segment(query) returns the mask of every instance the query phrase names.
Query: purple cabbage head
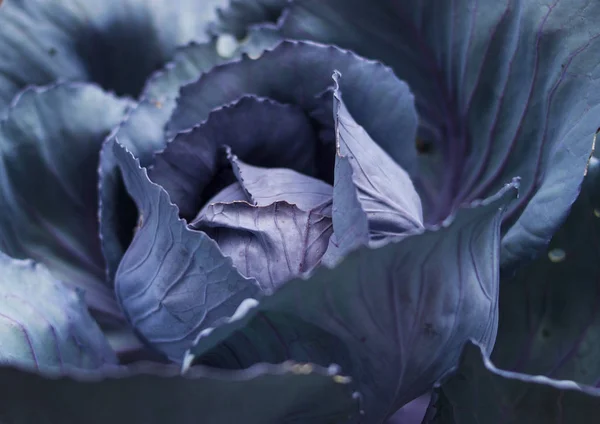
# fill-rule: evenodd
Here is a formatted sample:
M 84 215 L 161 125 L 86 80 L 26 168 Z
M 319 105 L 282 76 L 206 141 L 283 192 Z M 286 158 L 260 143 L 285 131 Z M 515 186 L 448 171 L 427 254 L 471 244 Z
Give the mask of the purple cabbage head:
M 0 7 L 0 302 L 0 415 L 9 422 L 174 423 L 426 423 L 582 422 L 600 411 L 598 348 L 596 269 L 589 252 L 597 252 L 597 160 L 591 155 L 600 117 L 600 85 L 595 57 L 600 56 L 599 5 L 585 0 L 458 0 L 448 1 L 386 0 L 245 0 L 175 1 L 113 0 L 102 2 L 7 0 Z

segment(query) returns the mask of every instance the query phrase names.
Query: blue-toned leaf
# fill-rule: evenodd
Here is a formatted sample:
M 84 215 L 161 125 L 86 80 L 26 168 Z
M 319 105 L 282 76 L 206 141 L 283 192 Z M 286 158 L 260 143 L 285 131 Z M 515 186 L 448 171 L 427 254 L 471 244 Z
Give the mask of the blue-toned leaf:
M 240 188 L 244 190 L 245 196 L 235 200 L 247 200 L 257 206 L 266 206 L 276 202 L 284 201 L 296 206 L 300 210 L 307 212 L 318 207 L 322 207 L 322 213 L 331 217 L 330 206 L 332 201 L 333 191 L 332 186 L 321 180 L 301 174 L 291 169 L 281 168 L 265 168 L 253 166 L 243 162 L 229 151 L 228 157 Z M 210 203 L 217 201 L 213 199 Z
M 147 81 L 139 103 L 129 109 L 126 117 L 110 136 L 111 140 L 117 140 L 138 158 L 143 166 L 148 166 L 152 161 L 154 154 L 165 147 L 164 127 L 174 108 L 180 86 L 197 79 L 205 71 L 225 60 L 217 54 L 214 40 L 206 43 L 192 43 L 177 49 L 173 59 L 162 69 L 154 73 Z M 132 237 L 137 213 L 132 201 L 124 189 L 117 163 L 112 151 L 112 142 L 108 142 L 103 146 L 100 164 L 100 226 L 103 252 L 107 263 L 108 279 L 112 281 L 120 260 Z
M 93 369 L 116 363 L 116 357 L 99 327 L 89 314 L 81 295 L 65 286 L 53 277 L 45 267 L 30 260 L 15 260 L 0 252 L 0 332 L 1 336 L 0 363 L 4 366 L 18 366 L 24 369 L 40 372 L 49 371 L 61 371 L 67 368 Z M 7 382 L 3 380 L 3 387 L 7 387 Z M 4 416 L 0 410 L 0 416 Z
M 592 422 L 600 413 L 600 390 L 578 385 L 571 381 L 552 380 L 541 376 L 534 376 L 501 370 L 497 368 L 487 359 L 485 349 L 469 341 L 465 347 L 458 367 L 443 381 L 434 394 L 436 401 L 432 403 L 423 423 L 434 424 L 520 424 L 524 423 L 539 424 L 555 423 L 586 424 Z
M 128 103 L 102 91 L 96 85 L 60 84 L 52 87 L 31 89 L 22 92 L 0 125 L 0 245 L 0 249 L 15 258 L 31 258 L 46 265 L 55 276 L 69 286 L 84 289 L 86 302 L 102 319 L 119 320 L 121 315 L 113 293 L 104 283 L 104 265 L 98 237 L 97 208 L 97 176 L 98 156 L 102 141 L 109 132 L 122 118 Z
M 431 395 L 427 394 L 416 399 L 407 404 L 394 414 L 385 424 L 422 424 L 426 412 L 430 401 Z
M 175 5 L 170 0 L 109 0 L 97 2 L 82 2 L 75 0 L 58 0 L 50 2 L 43 0 L 9 0 L 4 3 L 0 18 L 0 115 L 16 93 L 25 86 L 31 84 L 47 84 L 58 79 L 96 82 L 106 89 L 113 90 L 119 94 L 138 95 L 149 75 L 170 60 L 177 47 L 194 40 L 201 42 L 208 40 L 208 26 L 216 17 L 216 7 L 226 4 L 224 0 L 207 0 L 200 3 L 195 0 L 180 0 Z
M 335 175 L 334 192 L 335 200 L 332 204 L 332 212 L 334 232 L 331 237 L 329 246 L 323 259 L 324 263 L 332 266 L 342 259 L 351 251 L 361 246 L 369 245 L 370 235 L 368 218 L 360 202 L 353 180 L 353 169 L 348 157 L 341 157 L 336 154 L 334 171 Z
M 515 276 L 505 276 L 501 283 L 499 333 L 491 360 L 502 369 L 529 374 L 548 376 L 555 379 L 575 380 L 580 383 L 596 386 L 600 385 L 600 308 L 600 221 L 598 217 L 600 208 L 600 163 L 597 158 L 592 158 L 582 191 L 567 220 L 553 238 L 547 251 L 535 261 L 518 270 Z
M 282 201 L 275 202 L 265 206 L 254 206 L 242 201 L 228 203 L 212 203 L 190 224 L 191 228 L 202 231 L 216 241 L 224 255 L 231 258 L 236 268 L 245 276 L 255 278 L 259 283 L 264 291 L 271 291 L 290 279 L 313 269 L 320 261 L 327 248 L 332 231 L 331 217 L 323 214 L 323 207 L 304 210 L 295 205 Z
M 226 368 L 241 368 L 257 362 L 278 362 L 288 359 L 326 364 L 333 362 L 341 365 L 356 382 L 364 400 L 365 422 L 379 423 L 411 400 L 425 393 L 438 378 L 455 365 L 465 340 L 473 337 L 491 350 L 496 334 L 501 211 L 516 194 L 515 185 L 510 185 L 496 196 L 480 205 L 459 212 L 453 222 L 435 230 L 429 230 L 377 249 L 364 247 L 350 254 L 335 268 L 319 267 L 310 278 L 293 280 L 224 324 L 201 334 L 184 360 L 184 366 L 196 361 Z
M 251 58 L 255 59 L 261 56 L 265 51 L 273 48 L 283 40 L 276 26 L 268 24 L 250 27 L 246 36 L 240 43 L 237 49 L 237 54 L 245 53 Z
M 177 48 L 171 60 L 161 69 L 153 73 L 145 83 L 142 96 L 151 101 L 159 103 L 158 107 L 165 107 L 171 112 L 175 106 L 174 100 L 177 96 L 181 86 L 194 81 L 198 79 L 201 74 L 222 63 L 227 59 L 219 56 L 216 46 L 216 39 L 212 38 L 209 42 L 199 43 L 194 41 L 184 46 Z M 170 101 L 168 105 L 163 104 Z
M 216 23 L 210 28 L 216 31 L 232 34 L 239 39 L 244 38 L 248 34 L 249 27 L 261 24 L 269 23 L 274 24 L 278 20 L 285 8 L 292 0 L 230 0 L 227 7 L 220 8 L 217 13 L 218 19 Z
M 94 424 L 163 424 L 167 423 L 190 424 L 217 424 L 234 423 L 255 424 L 304 423 L 327 424 L 359 423 L 359 402 L 352 394 L 352 385 L 345 376 L 337 375 L 335 367 L 327 369 L 308 364 L 257 365 L 242 371 L 226 371 L 194 366 L 185 377 L 179 376 L 179 367 L 142 363 L 94 374 L 71 371 L 62 375 L 50 374 L 40 375 L 28 373 L 14 368 L 0 367 L 0 415 L 5 423 L 18 424 L 38 423 L 51 424 L 85 423 Z
M 335 47 L 302 42 L 289 42 L 285 41 L 255 60 L 247 58 L 218 67 L 205 74 L 196 82 L 183 87 L 175 110 L 167 128 L 168 134 L 173 135 L 205 120 L 213 109 L 250 93 L 284 103 L 296 105 L 309 113 L 322 106 L 322 94 L 331 84 L 331 75 L 336 69 L 344 75 L 344 86 L 349 88 L 344 94 L 345 105 L 354 118 L 385 151 L 406 170 L 410 173 L 414 170 L 417 155 L 413 140 L 406 139 L 406 123 L 411 119 L 416 122 L 416 112 L 412 109 L 407 110 L 406 102 L 398 102 L 399 98 L 405 99 L 408 91 L 405 83 L 398 80 L 391 70 L 380 63 L 367 60 Z M 232 149 L 244 159 L 237 149 Z
M 211 325 L 221 317 L 230 316 L 244 299 L 259 297 L 261 292 L 255 280 L 243 277 L 233 265 L 231 259 L 224 256 L 215 242 L 204 233 L 190 229 L 177 215 L 177 207 L 171 203 L 164 189 L 150 181 L 145 170 L 134 157 L 116 142 L 113 149 L 129 193 L 133 198 L 140 212 L 140 219 L 135 235 L 120 264 L 115 277 L 115 289 L 118 300 L 132 326 L 154 347 L 174 361 L 179 361 L 191 342 L 201 330 Z
M 419 157 L 419 174 L 413 179 L 422 198 L 426 223 L 437 223 L 462 204 L 494 193 L 508 180 L 516 176 L 522 177 L 522 195 L 506 217 L 502 262 L 507 267 L 540 251 L 563 221 L 578 193 L 586 162 L 591 150 L 593 133 L 599 125 L 600 83 L 596 58 L 600 53 L 600 32 L 596 17 L 600 15 L 600 3 L 587 0 L 497 1 L 465 0 L 444 1 L 386 0 L 367 2 L 360 0 L 308 0 L 292 3 L 281 25 L 281 36 L 334 44 L 388 64 L 400 79 L 406 81 L 415 95 L 420 124 L 417 143 L 422 153 Z M 365 125 L 350 104 L 348 108 L 357 121 Z M 365 126 L 370 135 L 381 144 L 379 137 Z
M 225 146 L 229 146 L 241 159 L 251 164 L 267 167 L 280 167 L 289 168 L 310 175 L 315 173 L 315 153 L 317 141 L 311 122 L 301 109 L 291 105 L 285 105 L 269 100 L 250 96 L 213 111 L 205 122 L 201 119 L 202 124 L 186 132 L 181 133 L 156 157 L 154 165 L 150 172 L 151 179 L 166 190 L 172 202 L 178 206 L 181 216 L 190 219 L 196 216 L 203 204 L 210 199 L 207 187 L 211 182 L 218 185 L 217 174 L 222 168 L 221 159 L 225 160 Z
M 333 93 L 333 109 L 335 125 L 336 145 L 335 183 L 333 203 L 334 236 L 332 253 L 327 255 L 339 258 L 369 240 L 379 242 L 391 237 L 423 228 L 421 202 L 409 176 L 386 152 L 373 141 L 369 135 L 350 115 L 342 99 L 342 95 L 339 85 L 340 73 L 335 73 L 333 77 L 335 82 L 335 89 Z M 404 125 L 403 134 L 407 140 L 413 140 L 416 132 L 416 121 L 412 120 L 413 98 L 407 88 L 401 97 L 397 99 L 398 104 L 404 104 L 406 112 L 399 115 Z

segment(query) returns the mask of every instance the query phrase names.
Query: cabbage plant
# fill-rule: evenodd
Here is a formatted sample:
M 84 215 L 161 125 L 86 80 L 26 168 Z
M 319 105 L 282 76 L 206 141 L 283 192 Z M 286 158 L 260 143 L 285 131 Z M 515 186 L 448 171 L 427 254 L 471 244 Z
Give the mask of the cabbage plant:
M 593 150 L 600 119 L 600 84 L 598 77 L 600 3 L 583 0 L 228 0 L 139 0 L 79 1 L 5 0 L 0 11 L 0 420 L 7 423 L 428 423 L 447 424 L 585 422 L 600 412 L 600 381 L 597 268 L 600 173 Z

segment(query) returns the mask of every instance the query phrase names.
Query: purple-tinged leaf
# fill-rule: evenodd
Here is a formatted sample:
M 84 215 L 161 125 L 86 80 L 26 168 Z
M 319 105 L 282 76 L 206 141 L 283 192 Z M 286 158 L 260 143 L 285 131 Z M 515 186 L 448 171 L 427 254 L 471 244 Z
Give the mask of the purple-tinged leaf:
M 578 385 L 574 381 L 562 380 L 554 380 L 541 376 L 535 376 L 505 371 L 497 368 L 488 360 L 486 348 L 469 341 L 465 346 L 458 366 L 440 383 L 434 393 L 432 402 L 423 422 L 425 424 L 518 424 L 526 423 L 537 424 L 557 423 L 584 424 L 592 422 L 600 413 L 600 390 Z
M 417 122 L 415 109 L 407 106 L 407 102 L 398 102 L 399 98 L 405 99 L 409 94 L 406 84 L 398 80 L 392 71 L 380 63 L 364 59 L 350 52 L 331 46 L 324 46 L 313 43 L 285 41 L 255 60 L 246 58 L 217 67 L 205 74 L 196 82 L 182 88 L 175 110 L 167 128 L 168 134 L 172 136 L 205 120 L 213 109 L 236 100 L 242 96 L 250 94 L 273 99 L 278 102 L 296 105 L 309 114 L 321 105 L 320 94 L 330 86 L 332 73 L 338 69 L 344 76 L 344 84 L 351 88 L 345 94 L 345 103 L 350 113 L 382 148 L 409 173 L 414 171 L 417 155 L 413 140 L 406 134 L 407 122 Z M 237 148 L 232 147 L 233 151 L 246 161 Z
M 353 119 L 342 100 L 342 95 L 339 85 L 340 74 L 336 72 L 333 76 L 335 83 L 333 94 L 333 110 L 335 126 L 336 146 L 335 183 L 333 201 L 334 236 L 331 249 L 327 254 L 329 263 L 333 263 L 355 248 L 370 241 L 377 243 L 391 237 L 396 237 L 404 233 L 417 231 L 423 228 L 423 216 L 420 199 L 408 174 L 380 147 L 371 138 L 364 129 Z M 407 89 L 402 97 L 396 99 L 399 105 L 404 105 L 406 112 L 398 117 L 407 120 L 404 133 L 408 140 L 414 138 L 417 123 L 412 120 L 413 97 Z
M 321 180 L 301 174 L 291 169 L 281 168 L 265 168 L 253 166 L 243 162 L 229 151 L 228 158 L 232 166 L 233 171 L 240 185 L 246 193 L 246 197 L 238 200 L 247 200 L 257 206 L 267 206 L 275 202 L 285 201 L 303 211 L 307 212 L 318 207 L 323 207 L 320 213 L 331 216 L 328 206 L 332 203 L 333 190 L 332 186 Z M 215 202 L 214 198 L 211 202 Z
M 47 268 L 30 260 L 15 260 L 0 252 L 0 332 L 2 336 L 0 354 L 0 364 L 5 367 L 14 366 L 37 372 L 60 372 L 66 369 L 95 369 L 116 363 L 117 359 L 97 324 L 89 314 L 81 294 L 69 289 L 53 277 Z M 8 388 L 7 382 L 3 380 L 2 386 Z M 6 419 L 0 407 L 0 416 Z
M 214 41 L 205 43 L 191 43 L 177 50 L 171 62 L 151 76 L 146 83 L 139 102 L 128 110 L 127 115 L 120 124 L 112 133 L 102 148 L 99 173 L 100 225 L 102 248 L 107 264 L 108 279 L 112 282 L 119 262 L 133 235 L 137 213 L 134 205 L 123 186 L 117 163 L 112 151 L 112 141 L 117 140 L 139 159 L 142 166 L 148 166 L 152 161 L 155 153 L 163 149 L 167 141 L 164 135 L 164 127 L 174 108 L 180 86 L 197 79 L 202 73 L 224 61 L 216 52 Z
M 291 105 L 283 105 L 273 101 L 250 96 L 213 111 L 207 119 L 196 122 L 201 124 L 188 131 L 180 133 L 156 158 L 153 168 L 149 172 L 150 178 L 166 190 L 172 202 L 178 206 L 181 216 L 191 220 L 211 196 L 206 192 L 209 184 L 217 182 L 218 171 L 223 168 L 225 146 L 229 146 L 241 159 L 253 165 L 290 168 L 306 174 L 314 174 L 316 138 L 311 122 L 301 109 Z
M 61 84 L 50 87 L 27 89 L 19 95 L 0 125 L 0 249 L 14 258 L 31 258 L 46 265 L 54 276 L 72 288 L 85 289 L 85 300 L 96 316 L 104 321 L 120 321 L 122 317 L 112 291 L 105 283 L 105 266 L 98 237 L 97 204 L 97 176 L 98 156 L 103 139 L 122 118 L 129 103 L 104 92 L 95 85 L 79 84 Z
M 201 334 L 184 360 L 184 369 L 195 361 L 227 368 L 242 368 L 258 362 L 276 363 L 288 359 L 326 364 L 333 362 L 341 365 L 357 384 L 364 401 L 365 422 L 381 422 L 402 406 L 429 390 L 435 381 L 456 364 L 463 344 L 472 337 L 490 350 L 495 339 L 497 323 L 498 272 L 500 245 L 500 224 L 503 210 L 516 195 L 516 182 L 492 198 L 459 211 L 454 220 L 437 229 L 431 229 L 377 249 L 363 247 L 348 255 L 336 268 L 319 267 L 310 277 L 294 279 L 224 324 Z
M 585 0 L 505 0 L 497 1 L 463 0 L 444 1 L 386 0 L 367 2 L 360 0 L 307 0 L 292 3 L 280 24 L 282 37 L 334 44 L 387 64 L 413 91 L 419 116 L 419 130 L 416 142 L 420 151 L 418 175 L 408 170 L 421 196 L 426 224 L 438 223 L 464 203 L 491 195 L 514 176 L 521 176 L 521 197 L 505 217 L 502 260 L 504 268 L 511 266 L 541 251 L 565 218 L 579 191 L 586 162 L 591 152 L 593 135 L 599 125 L 600 105 L 600 77 L 597 58 L 600 54 L 600 31 L 597 20 L 600 15 L 600 2 Z M 390 153 L 377 134 L 356 114 L 352 104 L 347 104 L 350 112 L 375 140 Z M 367 108 L 381 113 L 382 108 Z
M 232 314 L 244 299 L 260 297 L 261 291 L 255 280 L 243 277 L 233 265 L 231 259 L 223 255 L 216 243 L 204 233 L 190 229 L 177 215 L 177 207 L 171 203 L 164 189 L 150 181 L 146 171 L 126 149 L 116 143 L 112 146 L 127 188 L 140 212 L 140 219 L 135 235 L 120 264 L 115 277 L 115 289 L 118 300 L 130 323 L 152 346 L 174 361 L 180 361 L 185 351 L 199 332 L 221 318 Z
M 211 203 L 189 227 L 202 231 L 216 241 L 224 255 L 231 258 L 236 268 L 245 276 L 255 278 L 264 292 L 270 292 L 292 278 L 312 270 L 320 261 L 327 248 L 332 231 L 331 217 L 323 214 L 321 208 L 304 210 L 295 205 L 282 201 L 275 202 L 265 206 L 255 206 L 240 201 L 231 203 Z
M 287 363 L 276 365 L 261 364 L 241 371 L 227 371 L 195 366 L 183 377 L 178 366 L 140 363 L 126 367 L 118 367 L 95 373 L 71 371 L 61 374 L 33 374 L 16 368 L 0 367 L 0 414 L 4 422 L 15 424 L 35 423 L 54 424 L 80 423 L 99 424 L 163 424 L 167 423 L 188 424 L 221 424 L 230 423 L 261 424 L 273 423 L 359 424 L 359 402 L 353 395 L 352 385 L 348 377 L 337 374 L 337 367 L 323 368 L 315 365 Z

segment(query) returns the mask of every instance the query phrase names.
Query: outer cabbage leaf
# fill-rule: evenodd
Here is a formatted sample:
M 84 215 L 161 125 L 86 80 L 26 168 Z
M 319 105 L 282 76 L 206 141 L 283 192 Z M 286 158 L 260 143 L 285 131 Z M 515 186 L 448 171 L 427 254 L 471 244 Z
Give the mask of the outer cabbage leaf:
M 417 142 L 423 152 L 419 158 L 420 171 L 414 180 L 423 201 L 426 223 L 437 223 L 462 204 L 494 193 L 509 179 L 517 175 L 522 177 L 522 195 L 506 217 L 502 261 L 505 268 L 539 252 L 564 220 L 578 193 L 600 111 L 600 80 L 596 57 L 600 56 L 600 33 L 596 19 L 600 14 L 600 3 L 587 0 L 498 1 L 464 0 L 444 1 L 384 0 L 373 2 L 358 0 L 309 0 L 293 3 L 281 24 L 280 32 L 284 38 L 306 39 L 338 45 L 390 65 L 401 80 L 406 81 L 415 95 L 420 127 Z M 380 143 L 379 137 L 368 131 Z
M 464 342 L 472 336 L 490 349 L 496 336 L 497 315 L 498 273 L 501 216 L 506 204 L 517 195 L 515 185 L 510 185 L 496 196 L 472 208 L 461 210 L 453 221 L 436 230 L 429 230 L 376 249 L 364 247 L 350 254 L 335 268 L 320 267 L 308 278 L 289 281 L 270 296 L 266 296 L 255 306 L 238 313 L 229 322 L 201 334 L 184 360 L 184 369 L 195 361 L 227 368 L 242 368 L 262 361 L 274 363 L 288 359 L 326 364 L 333 362 L 341 365 L 356 382 L 364 402 L 365 422 L 379 423 L 405 404 L 427 391 L 440 376 L 455 365 Z
M 199 3 L 195 0 L 179 0 L 175 8 L 170 0 L 111 0 L 96 2 L 82 2 L 75 0 L 60 0 L 49 2 L 42 0 L 8 0 L 3 4 L 0 19 L 0 112 L 4 109 L 19 90 L 30 84 L 47 84 L 58 79 L 67 79 L 81 81 L 92 81 L 118 93 L 137 96 L 149 75 L 172 57 L 177 46 L 184 45 L 193 40 L 202 42 L 208 40 L 207 26 L 216 18 L 216 7 L 224 4 L 225 0 L 209 0 Z
M 206 43 L 192 43 L 177 49 L 172 61 L 159 71 L 153 73 L 146 83 L 140 101 L 130 108 L 125 118 L 109 137 L 110 142 L 105 143 L 102 150 L 99 173 L 100 177 L 100 228 L 102 239 L 102 247 L 107 263 L 108 280 L 112 282 L 119 262 L 131 239 L 137 213 L 132 201 L 125 191 L 116 160 L 112 152 L 112 141 L 117 140 L 138 158 L 143 166 L 148 166 L 152 161 L 154 154 L 164 148 L 167 141 L 164 135 L 164 127 L 174 108 L 180 86 L 197 79 L 205 71 L 226 60 L 217 54 L 214 40 Z
M 243 277 L 233 265 L 231 259 L 223 255 L 214 241 L 204 233 L 190 229 L 177 215 L 177 207 L 171 203 L 164 189 L 150 181 L 145 170 L 134 157 L 116 142 L 113 148 L 128 191 L 133 198 L 140 212 L 140 219 L 133 241 L 123 257 L 115 277 L 115 289 L 119 303 L 131 325 L 154 347 L 174 361 L 180 361 L 191 342 L 202 329 L 212 325 L 218 318 L 231 315 L 244 299 L 261 296 L 261 291 L 255 280 Z
M 172 136 L 205 120 L 213 109 L 232 102 L 245 95 L 251 94 L 272 99 L 278 102 L 295 105 L 310 113 L 321 109 L 323 104 L 322 94 L 331 84 L 331 75 L 336 69 L 343 74 L 344 85 L 350 88 L 344 95 L 345 104 L 353 117 L 382 148 L 404 169 L 410 173 L 415 165 L 417 155 L 413 140 L 409 139 L 405 133 L 407 121 L 411 119 L 416 122 L 416 111 L 397 99 L 406 97 L 408 91 L 405 83 L 399 81 L 391 70 L 380 63 L 366 60 L 350 52 L 331 46 L 326 46 L 310 43 L 285 41 L 255 60 L 246 58 L 217 67 L 206 73 L 196 82 L 182 88 L 175 110 L 167 128 L 167 133 Z M 329 108 L 327 125 L 333 130 L 333 117 Z
M 0 252 L 0 333 L 2 337 L 0 353 L 0 363 L 4 366 L 17 366 L 27 370 L 40 372 L 61 371 L 66 368 L 93 369 L 116 363 L 116 357 L 97 324 L 89 314 L 80 294 L 64 286 L 61 282 L 56 280 L 45 267 L 30 260 L 15 260 Z M 4 388 L 11 385 L 2 379 Z M 5 418 L 0 409 L 0 416 Z
M 527 423 L 538 424 L 555 423 L 586 424 L 592 422 L 600 413 L 600 390 L 578 385 L 571 381 L 552 380 L 541 376 L 534 376 L 501 370 L 495 367 L 486 357 L 485 349 L 469 341 L 465 347 L 458 367 L 446 377 L 434 395 L 435 402 L 431 404 L 423 423 L 440 424 L 516 424 Z
M 544 375 L 556 379 L 574 380 L 580 383 L 596 386 L 600 385 L 600 366 L 598 359 L 600 352 L 600 221 L 598 217 L 600 209 L 600 162 L 593 157 L 582 191 L 565 223 L 552 239 L 547 253 L 518 271 L 515 276 L 503 278 L 500 294 L 500 315 L 498 339 L 492 355 L 493 362 L 502 369 L 529 374 Z
M 276 26 L 269 24 L 264 24 L 262 25 L 253 26 L 248 29 L 247 34 L 237 47 L 236 52 L 240 54 L 244 53 L 250 57 L 256 59 L 265 51 L 271 49 L 281 42 L 282 40 L 281 36 Z
M 215 31 L 231 34 L 240 39 L 246 37 L 248 33 L 249 27 L 258 25 L 273 24 L 278 20 L 284 10 L 292 0 L 230 0 L 228 6 L 221 8 L 217 11 L 218 21 L 210 28 Z
M 35 375 L 14 368 L 0 367 L 0 414 L 5 422 L 57 424 L 74 423 L 105 424 L 162 424 L 166 423 L 197 424 L 243 423 L 247 424 L 304 423 L 326 424 L 359 422 L 358 400 L 352 396 L 352 387 L 347 377 L 336 374 L 335 367 L 326 369 L 308 364 L 257 365 L 249 369 L 233 372 L 196 367 L 184 377 L 179 376 L 179 367 L 140 363 L 126 368 L 121 367 L 95 374 L 70 371 L 61 375 Z
M 0 216 L 0 250 L 16 258 L 31 258 L 46 265 L 55 276 L 69 286 L 84 289 L 86 301 L 99 318 L 118 321 L 122 317 L 112 291 L 104 283 L 104 263 L 98 238 L 97 209 L 97 178 L 98 154 L 103 139 L 122 118 L 129 103 L 104 92 L 94 85 L 76 84 L 60 84 L 55 86 L 25 90 L 19 96 L 0 125 L 0 202 L 2 209 Z

